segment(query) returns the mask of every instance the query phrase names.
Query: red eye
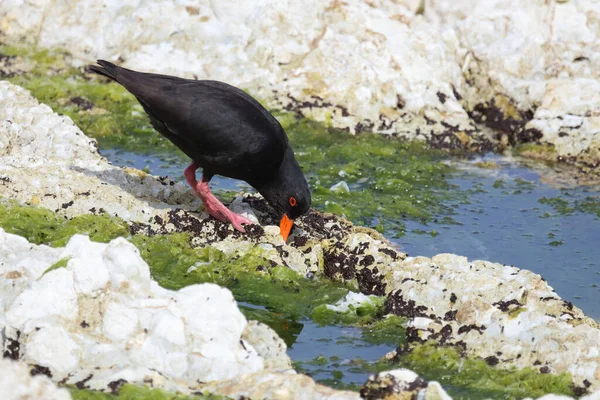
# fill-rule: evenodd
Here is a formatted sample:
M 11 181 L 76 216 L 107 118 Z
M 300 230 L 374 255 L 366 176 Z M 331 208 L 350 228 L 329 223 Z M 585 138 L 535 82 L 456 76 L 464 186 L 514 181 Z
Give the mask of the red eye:
M 295 198 L 294 197 L 290 197 L 289 200 L 289 202 L 292 207 L 295 206 L 296 206 L 297 202 Z

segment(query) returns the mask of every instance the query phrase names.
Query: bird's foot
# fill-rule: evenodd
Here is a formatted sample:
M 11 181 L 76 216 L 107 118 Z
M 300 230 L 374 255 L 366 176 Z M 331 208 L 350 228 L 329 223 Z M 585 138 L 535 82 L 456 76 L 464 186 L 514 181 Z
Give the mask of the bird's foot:
M 219 220 L 223 222 L 229 221 L 233 226 L 237 230 L 241 232 L 245 232 L 243 225 L 254 224 L 254 222 L 240 215 L 233 212 L 223 205 L 217 198 L 213 196 L 204 202 L 206 210 L 210 215 Z
M 195 175 L 195 170 L 197 167 L 194 162 L 185 172 L 186 179 L 193 188 L 204 204 L 207 212 L 215 218 L 223 222 L 229 221 L 235 229 L 241 232 L 245 232 L 243 225 L 254 224 L 254 222 L 229 210 L 210 190 L 208 183 L 208 181 L 203 178 L 200 182 L 196 182 Z

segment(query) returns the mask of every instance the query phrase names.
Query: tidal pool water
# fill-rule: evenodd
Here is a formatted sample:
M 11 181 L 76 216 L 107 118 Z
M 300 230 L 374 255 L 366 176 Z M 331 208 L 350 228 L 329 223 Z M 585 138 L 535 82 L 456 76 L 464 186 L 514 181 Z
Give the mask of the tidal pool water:
M 470 163 L 457 163 L 458 169 L 450 179 L 451 183 L 470 191 L 469 204 L 458 204 L 452 217 L 457 225 L 439 224 L 433 221 L 425 225 L 412 221 L 408 222 L 405 236 L 397 240 L 408 254 L 430 256 L 446 252 L 465 256 L 472 260 L 481 259 L 512 265 L 535 272 L 543 276 L 562 298 L 573 303 L 594 319 L 600 320 L 600 187 L 571 187 L 552 185 L 541 181 L 547 171 L 530 169 L 517 159 L 490 155 Z M 494 162 L 496 169 L 484 169 L 475 167 L 477 161 Z
M 531 270 L 543 276 L 560 296 L 581 308 L 591 317 L 600 321 L 600 187 L 569 187 L 549 183 L 552 171 L 541 164 L 531 167 L 531 161 L 491 154 L 470 160 L 448 158 L 443 161 L 451 166 L 451 173 L 447 176 L 448 190 L 467 193 L 467 197 L 460 200 L 449 200 L 450 215 L 435 215 L 427 221 L 420 219 L 403 219 L 403 232 L 398 230 L 383 233 L 410 255 L 432 256 L 444 252 L 463 255 L 473 260 L 481 259 L 513 265 Z M 335 325 L 320 326 L 309 319 L 294 321 L 295 333 L 288 338 L 289 354 L 298 370 L 309 374 L 322 383 L 341 388 L 355 389 L 365 382 L 371 370 L 371 366 L 396 347 L 394 343 L 375 345 L 364 339 L 364 331 L 360 328 Z M 181 158 L 170 158 L 163 155 L 143 155 L 121 150 L 108 149 L 101 151 L 113 164 L 147 170 L 154 175 L 164 175 L 183 181 L 183 169 L 187 166 Z M 214 190 L 249 190 L 248 184 L 226 178 L 216 177 L 210 182 Z M 452 387 L 452 376 L 438 375 L 426 378 L 441 379 L 449 392 L 458 398 L 473 396 L 473 392 L 463 387 Z M 262 308 L 258 305 L 243 304 L 244 307 Z

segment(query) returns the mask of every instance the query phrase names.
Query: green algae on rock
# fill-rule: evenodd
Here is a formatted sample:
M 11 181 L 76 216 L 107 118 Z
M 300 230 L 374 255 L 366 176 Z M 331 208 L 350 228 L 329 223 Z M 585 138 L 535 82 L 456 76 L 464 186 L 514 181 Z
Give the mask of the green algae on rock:
M 20 205 L 14 201 L 0 201 L 0 225 L 8 232 L 24 237 L 29 241 L 36 244 L 47 244 L 54 247 L 64 246 L 70 237 L 76 233 L 89 235 L 92 240 L 100 242 L 107 242 L 119 236 L 127 236 L 129 232 L 123 220 L 105 215 L 80 215 L 68 220 L 45 208 Z
M 350 291 L 346 297 L 334 305 L 328 304 L 323 304 L 315 308 L 312 313 L 312 319 L 321 325 L 336 324 L 363 326 L 379 319 L 384 314 L 384 298 L 376 296 L 363 296 Z M 355 300 L 347 298 L 351 296 L 356 297 L 361 296 L 362 298 Z
M 341 298 L 348 292 L 348 288 L 328 281 L 308 280 L 287 267 L 272 264 L 261 252 L 261 248 L 257 246 L 242 256 L 230 256 L 210 246 L 193 248 L 190 245 L 190 235 L 186 233 L 150 236 L 134 235 L 132 241 L 140 250 L 142 256 L 149 264 L 154 278 L 164 287 L 171 289 L 178 289 L 194 283 L 212 282 L 228 288 L 233 292 L 237 300 L 263 306 L 274 312 L 281 313 L 288 318 L 310 317 L 314 308 L 323 304 L 335 302 Z
M 102 84 L 99 80 L 89 78 L 93 74 L 88 74 L 79 69 L 70 66 L 70 56 L 67 52 L 58 50 L 40 50 L 30 47 L 25 47 L 0 45 L 0 54 L 16 55 L 32 66 L 31 71 L 7 77 L 9 81 L 29 89 L 39 101 L 47 104 L 57 112 L 68 116 L 89 136 L 97 139 L 102 147 L 116 147 L 145 150 L 153 149 L 159 151 L 177 154 L 175 146 L 153 130 L 137 100 L 117 84 Z
M 257 246 L 243 255 L 230 256 L 211 246 L 191 247 L 191 233 L 178 233 L 148 236 L 141 234 L 131 235 L 126 223 L 118 218 L 105 215 L 86 214 L 67 219 L 41 207 L 21 205 L 11 201 L 2 201 L 0 205 L 0 226 L 9 232 L 25 237 L 33 243 L 50 245 L 55 247 L 63 246 L 74 233 L 88 234 L 92 240 L 106 242 L 120 236 L 128 236 L 150 266 L 153 277 L 165 288 L 178 289 L 196 283 L 212 282 L 230 288 L 238 300 L 261 305 L 290 318 L 311 317 L 314 309 L 324 304 L 334 303 L 345 296 L 349 290 L 347 286 L 328 281 L 306 279 L 287 267 L 275 265 L 264 256 L 262 248 Z M 66 265 L 66 261 L 60 261 L 55 267 Z
M 146 386 L 139 386 L 122 382 L 115 382 L 115 390 L 111 393 L 81 389 L 73 387 L 69 389 L 73 400 L 163 400 L 226 400 L 227 397 L 207 393 L 201 394 L 187 395 L 176 393 L 167 392 L 160 389 L 152 389 Z
M 557 375 L 541 373 L 533 368 L 515 369 L 501 369 L 493 367 L 498 363 L 498 358 L 492 356 L 485 359 L 465 358 L 460 355 L 459 347 L 439 346 L 430 343 L 413 346 L 407 351 L 401 348 L 393 354 L 393 365 L 411 369 L 427 380 L 436 380 L 440 382 L 454 399 L 485 398 L 500 399 L 521 399 L 527 397 L 536 398 L 548 393 L 561 394 L 573 396 L 575 393 L 571 375 L 567 373 Z M 389 364 L 379 368 L 390 369 Z
M 361 335 L 366 342 L 377 345 L 384 344 L 399 346 L 403 346 L 406 342 L 406 330 L 407 318 L 397 316 L 392 314 L 388 314 L 384 318 L 375 320 L 363 327 Z
M 426 148 L 422 143 L 402 141 L 376 135 L 362 134 L 351 136 L 344 132 L 332 129 L 308 120 L 299 120 L 287 115 L 279 116 L 293 144 L 300 164 L 304 166 L 305 172 L 313 190 L 313 202 L 318 209 L 343 216 L 355 223 L 393 232 L 404 231 L 402 218 L 424 221 L 429 221 L 435 216 L 453 214 L 452 201 L 464 199 L 466 195 L 445 180 L 453 169 L 442 162 L 444 153 Z M 343 181 L 350 190 L 344 191 L 332 190 L 332 186 Z
M 48 273 L 56 269 L 66 267 L 69 260 L 69 257 L 65 257 L 55 263 L 47 269 L 46 269 L 42 275 L 43 276 Z

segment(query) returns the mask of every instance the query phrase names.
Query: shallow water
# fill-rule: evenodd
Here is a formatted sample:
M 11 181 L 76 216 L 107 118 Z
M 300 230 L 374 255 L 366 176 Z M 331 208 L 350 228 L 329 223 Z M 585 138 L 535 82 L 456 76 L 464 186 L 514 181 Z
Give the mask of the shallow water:
M 290 325 L 294 324 L 295 330 L 292 338 L 287 336 L 288 354 L 295 364 L 296 370 L 310 375 L 316 380 L 331 386 L 342 388 L 356 389 L 367 380 L 369 365 L 375 363 L 397 347 L 391 344 L 374 345 L 363 338 L 363 329 L 355 327 L 336 325 L 321 326 L 306 317 L 299 321 L 290 321 Z M 241 302 L 240 307 L 245 308 L 267 310 L 263 307 Z
M 569 215 L 559 212 L 550 205 L 540 203 L 541 198 L 562 198 L 572 204 L 587 198 L 600 202 L 600 187 L 557 188 L 541 182 L 539 173 L 531 170 L 517 160 L 488 155 L 483 160 L 495 162 L 499 169 L 490 170 L 477 168 L 470 164 L 458 164 L 460 169 L 449 181 L 473 192 L 470 196 L 470 204 L 460 204 L 455 208 L 456 214 L 451 217 L 461 225 L 443 225 L 430 222 L 425 228 L 422 223 L 408 222 L 406 235 L 396 241 L 411 255 L 431 256 L 445 252 L 463 255 L 472 260 L 487 260 L 515 266 L 533 271 L 543 276 L 561 297 L 581 308 L 590 317 L 600 321 L 600 248 L 598 240 L 600 236 L 600 216 L 589 212 L 574 211 Z M 440 233 L 434 237 L 421 231 L 438 231 Z

